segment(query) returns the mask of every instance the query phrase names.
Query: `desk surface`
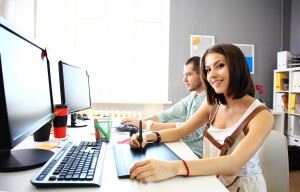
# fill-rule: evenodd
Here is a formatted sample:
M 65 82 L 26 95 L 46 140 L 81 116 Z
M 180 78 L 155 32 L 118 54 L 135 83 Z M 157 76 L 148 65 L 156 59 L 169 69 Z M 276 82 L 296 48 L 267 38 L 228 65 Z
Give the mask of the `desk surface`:
M 105 156 L 104 168 L 103 172 L 102 185 L 100 188 L 84 188 L 84 191 L 120 191 L 124 192 L 143 191 L 165 191 L 163 192 L 172 191 L 215 191 L 222 192 L 228 191 L 215 176 L 208 176 L 186 177 L 179 176 L 164 181 L 147 183 L 141 183 L 127 179 L 118 179 L 116 172 L 113 150 L 113 144 L 128 137 L 128 134 L 122 133 L 112 133 L 111 137 L 111 141 L 107 146 Z M 82 191 L 82 188 L 59 188 L 39 189 L 34 187 L 30 182 L 30 178 L 37 173 L 40 168 L 30 170 L 6 173 L 0 173 L 0 191 L 18 192 L 20 191 L 24 192 L 41 191 Z M 68 135 L 70 140 L 78 141 L 83 140 L 94 140 L 94 129 L 91 127 L 79 128 L 68 128 Z M 197 158 L 187 146 L 183 142 L 179 141 L 179 142 L 170 143 L 166 144 L 180 157 L 188 160 Z M 38 146 L 42 144 L 58 145 L 63 142 L 53 138 L 52 133 L 48 142 L 33 142 L 33 138 L 29 137 L 17 146 L 17 148 L 29 148 Z

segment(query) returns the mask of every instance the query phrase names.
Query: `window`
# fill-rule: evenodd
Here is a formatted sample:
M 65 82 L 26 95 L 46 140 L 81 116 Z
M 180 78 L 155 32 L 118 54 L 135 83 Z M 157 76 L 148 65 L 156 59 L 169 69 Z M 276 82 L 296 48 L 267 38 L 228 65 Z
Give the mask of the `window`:
M 90 76 L 92 102 L 114 102 L 118 103 L 137 102 L 147 103 L 156 102 L 166 102 L 168 98 L 169 27 L 169 0 L 63 0 L 54 0 L 50 1 L 37 1 L 36 39 L 47 43 L 47 48 L 51 54 L 66 62 L 86 68 L 89 72 Z

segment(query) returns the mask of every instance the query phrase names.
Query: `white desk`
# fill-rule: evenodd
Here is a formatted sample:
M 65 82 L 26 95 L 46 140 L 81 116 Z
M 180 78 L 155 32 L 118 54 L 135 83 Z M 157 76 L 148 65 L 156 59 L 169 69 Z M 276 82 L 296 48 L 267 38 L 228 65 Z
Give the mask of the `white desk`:
M 55 188 L 39 189 L 34 187 L 30 182 L 30 178 L 37 172 L 39 168 L 24 171 L 5 173 L 0 173 L 0 191 L 18 192 L 47 191 L 91 191 L 110 192 L 114 191 L 129 192 L 139 191 L 143 192 L 154 191 L 161 191 L 165 192 L 172 191 L 191 191 L 189 192 L 198 191 L 210 191 L 208 192 L 214 191 L 223 192 L 228 191 L 215 176 L 184 177 L 180 176 L 163 181 L 147 183 L 139 183 L 139 182 L 127 179 L 118 179 L 116 172 L 113 150 L 113 143 L 128 137 L 128 134 L 120 133 L 112 133 L 111 137 L 111 141 L 107 146 L 106 150 L 102 182 L 102 186 L 99 188 Z M 68 128 L 68 134 L 70 139 L 79 141 L 82 140 L 93 140 L 94 138 L 93 131 L 95 130 L 91 127 L 87 128 Z M 182 142 L 175 142 L 167 144 L 179 157 L 186 159 L 195 159 L 196 157 L 188 147 Z M 33 137 L 29 137 L 21 143 L 17 148 L 28 148 L 43 144 L 40 142 L 33 142 Z M 53 139 L 53 135 L 51 134 L 50 140 L 44 143 L 51 144 L 58 144 L 57 140 Z

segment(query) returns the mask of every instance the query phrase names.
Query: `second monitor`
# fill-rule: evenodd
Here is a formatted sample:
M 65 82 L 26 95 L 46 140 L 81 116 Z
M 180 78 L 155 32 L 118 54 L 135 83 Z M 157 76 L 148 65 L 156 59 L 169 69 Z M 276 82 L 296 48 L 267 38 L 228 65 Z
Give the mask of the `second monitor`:
M 81 127 L 88 126 L 82 121 L 76 121 L 77 117 L 76 112 L 90 108 L 91 108 L 91 100 L 90 93 L 89 76 L 87 70 L 68 64 L 60 60 L 58 64 L 59 66 L 60 91 L 61 93 L 61 104 L 67 104 L 69 108 L 69 114 L 71 114 L 71 124 L 67 127 Z

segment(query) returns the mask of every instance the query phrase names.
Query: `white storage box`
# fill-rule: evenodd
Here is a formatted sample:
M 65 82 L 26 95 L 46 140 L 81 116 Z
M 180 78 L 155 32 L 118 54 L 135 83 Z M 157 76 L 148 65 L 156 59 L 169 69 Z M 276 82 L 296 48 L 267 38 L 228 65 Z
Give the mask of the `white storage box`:
M 292 136 L 288 136 L 288 145 L 290 145 L 293 146 L 291 145 L 300 146 L 300 138 Z

